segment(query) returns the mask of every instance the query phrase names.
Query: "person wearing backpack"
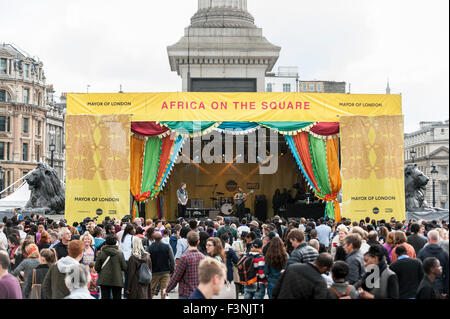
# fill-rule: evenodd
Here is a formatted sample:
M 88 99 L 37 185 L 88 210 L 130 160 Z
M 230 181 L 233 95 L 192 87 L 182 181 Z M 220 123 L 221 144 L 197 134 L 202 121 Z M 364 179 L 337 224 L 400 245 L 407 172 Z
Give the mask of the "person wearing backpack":
M 358 295 L 356 290 L 354 286 L 345 281 L 345 279 L 349 272 L 349 266 L 343 261 L 337 261 L 333 266 L 331 270 L 332 275 L 333 283 L 329 288 L 331 290 L 330 299 L 357 299 Z
M 267 282 L 264 270 L 265 264 L 264 260 L 264 256 L 262 253 L 263 243 L 261 239 L 258 238 L 253 241 L 252 246 L 250 253 L 244 255 L 238 263 L 238 271 L 241 282 L 240 283 L 244 285 L 244 299 L 264 299 Z
M 128 299 L 152 299 L 151 281 L 152 277 L 151 273 L 152 265 L 150 254 L 145 251 L 142 244 L 142 240 L 138 237 L 134 237 L 133 242 L 133 248 L 132 253 L 128 261 L 128 279 L 126 289 Z
M 225 219 L 224 217 L 225 226 L 220 227 L 217 232 L 215 237 L 221 238 L 220 237 L 221 235 L 225 233 L 227 233 L 231 240 L 231 243 L 233 243 L 233 241 L 238 239 L 238 234 L 237 230 L 231 227 L 231 219 L 227 217 Z
M 127 270 L 127 264 L 125 261 L 123 254 L 118 248 L 116 244 L 117 242 L 116 238 L 112 235 L 108 235 L 105 240 L 105 244 L 100 251 L 95 264 L 95 270 L 99 273 L 98 284 L 101 289 L 101 299 L 111 299 L 111 293 L 113 298 L 114 299 L 121 299 L 121 290 L 124 285 L 123 272 Z

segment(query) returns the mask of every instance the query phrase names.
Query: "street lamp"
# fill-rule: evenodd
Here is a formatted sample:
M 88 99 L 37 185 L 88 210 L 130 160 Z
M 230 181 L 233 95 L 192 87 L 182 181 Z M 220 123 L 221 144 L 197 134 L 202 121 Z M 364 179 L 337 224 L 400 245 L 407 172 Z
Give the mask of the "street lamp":
M 436 167 L 433 163 L 431 166 L 431 172 L 430 172 L 432 176 L 432 197 L 433 207 L 436 207 L 435 192 L 435 180 L 439 172 L 436 169 Z
M 5 172 L 2 166 L 0 166 L 0 198 L 1 200 L 2 196 L 1 192 L 3 191 L 4 177 Z
M 49 149 L 51 153 L 51 166 L 53 169 L 54 165 L 54 154 L 56 146 L 54 142 L 54 131 L 50 132 L 51 140 L 50 139 Z
M 416 151 L 413 149 L 410 150 L 410 155 L 412 159 L 413 164 L 414 164 L 414 160 L 416 156 Z

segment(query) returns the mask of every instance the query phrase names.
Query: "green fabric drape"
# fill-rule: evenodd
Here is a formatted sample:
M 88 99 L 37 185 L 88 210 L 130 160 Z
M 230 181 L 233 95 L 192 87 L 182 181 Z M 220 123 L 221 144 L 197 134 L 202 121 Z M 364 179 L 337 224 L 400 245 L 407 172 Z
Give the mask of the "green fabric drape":
M 214 128 L 219 126 L 223 122 L 200 122 L 192 121 L 182 122 L 172 121 L 170 122 L 160 122 L 160 124 L 181 135 L 185 137 L 188 136 L 190 137 L 204 135 L 210 132 Z
M 145 150 L 144 163 L 141 192 L 144 193 L 153 191 L 157 178 L 159 167 L 160 155 L 161 153 L 162 139 L 155 137 L 149 137 L 146 143 Z
M 320 197 L 325 198 L 331 197 L 333 195 L 330 183 L 328 167 L 327 156 L 327 152 L 326 141 L 322 139 L 314 137 L 313 135 L 309 134 L 310 150 L 311 158 L 314 174 L 316 178 L 318 184 L 321 191 Z M 335 217 L 334 202 L 326 200 L 325 215 L 334 219 Z
M 273 129 L 277 131 L 281 134 L 288 135 L 296 135 L 301 132 L 304 131 L 309 130 L 314 124 L 314 122 L 257 122 L 262 126 L 267 127 L 271 129 Z

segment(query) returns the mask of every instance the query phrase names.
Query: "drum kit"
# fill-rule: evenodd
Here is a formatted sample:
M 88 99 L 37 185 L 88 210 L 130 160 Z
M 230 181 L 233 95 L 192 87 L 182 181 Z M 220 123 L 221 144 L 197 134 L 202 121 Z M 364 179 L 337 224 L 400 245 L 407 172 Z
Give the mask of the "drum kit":
M 232 214 L 233 214 L 233 206 L 234 202 L 233 197 L 222 197 L 218 198 L 214 197 L 212 197 L 209 199 L 213 202 L 214 202 L 213 206 L 220 211 L 223 215 L 227 215 L 228 216 Z M 224 193 L 218 192 L 215 194 L 224 196 Z

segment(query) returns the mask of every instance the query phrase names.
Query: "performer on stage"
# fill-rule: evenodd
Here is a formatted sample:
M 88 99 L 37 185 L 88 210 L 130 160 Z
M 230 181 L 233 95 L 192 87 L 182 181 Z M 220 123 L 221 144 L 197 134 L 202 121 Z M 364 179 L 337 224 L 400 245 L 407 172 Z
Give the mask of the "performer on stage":
M 245 203 L 247 199 L 247 194 L 243 192 L 243 191 L 239 186 L 238 191 L 239 192 L 234 195 L 234 200 L 236 204 L 236 211 L 237 216 L 239 219 L 240 220 L 244 217 L 245 213 Z
M 188 193 L 186 189 L 186 184 L 184 183 L 183 182 L 177 191 L 178 205 L 178 217 L 180 217 L 184 218 L 185 216 L 186 209 L 186 205 L 188 201 Z

